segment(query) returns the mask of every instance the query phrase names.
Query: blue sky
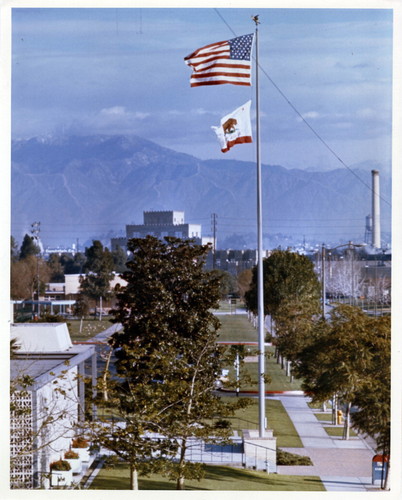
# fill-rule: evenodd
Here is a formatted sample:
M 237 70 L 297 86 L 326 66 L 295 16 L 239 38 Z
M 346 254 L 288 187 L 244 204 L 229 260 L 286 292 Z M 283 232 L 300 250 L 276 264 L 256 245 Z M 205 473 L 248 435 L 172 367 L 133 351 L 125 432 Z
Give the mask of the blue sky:
M 252 98 L 255 105 L 255 88 L 226 85 L 190 88 L 189 81 L 191 70 L 184 63 L 184 56 L 206 44 L 253 32 L 252 14 L 260 14 L 260 65 L 307 121 L 348 166 L 369 160 L 382 163 L 391 161 L 392 80 L 392 10 L 388 9 L 191 9 L 177 8 L 155 9 L 141 8 L 75 9 L 69 8 L 31 9 L 13 8 L 12 15 L 12 133 L 14 139 L 51 134 L 136 134 L 164 146 L 205 159 L 212 158 L 255 160 L 255 145 L 238 145 L 226 154 L 222 154 L 211 126 L 219 124 L 220 118 Z M 262 72 L 260 76 L 262 162 L 293 168 L 334 168 L 342 166 L 312 133 Z

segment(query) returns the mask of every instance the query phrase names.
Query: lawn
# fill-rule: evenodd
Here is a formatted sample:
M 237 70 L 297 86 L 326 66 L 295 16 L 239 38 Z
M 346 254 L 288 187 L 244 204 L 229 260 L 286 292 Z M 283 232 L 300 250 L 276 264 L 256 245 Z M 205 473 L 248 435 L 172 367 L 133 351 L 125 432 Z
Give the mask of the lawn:
M 102 320 L 96 319 L 87 319 L 83 321 L 83 326 L 81 334 L 80 331 L 80 320 L 68 320 L 67 324 L 70 334 L 72 341 L 86 341 L 110 327 L 113 324 L 106 318 L 102 318 Z
M 326 491 L 318 477 L 312 476 L 295 476 L 271 474 L 223 466 L 211 466 L 207 464 L 205 478 L 200 481 L 186 481 L 184 489 L 195 491 Z M 129 490 L 129 473 L 127 465 L 119 464 L 115 467 L 110 469 L 103 468 L 92 484 L 90 489 L 117 490 Z M 139 490 L 175 490 L 175 482 L 154 473 L 150 478 L 139 478 Z
M 339 427 L 332 426 L 334 427 L 324 427 L 325 430 L 329 436 L 339 437 L 343 436 L 343 426 Z M 352 429 L 350 429 L 350 437 L 354 437 L 357 436 L 356 432 Z
M 290 378 L 277 362 L 274 356 L 274 349 L 269 346 L 266 350 L 267 356 L 265 366 L 265 373 L 271 378 L 270 382 L 266 382 L 265 387 L 266 391 L 280 391 L 301 390 L 301 381 L 295 378 L 291 383 Z M 245 382 L 241 387 L 241 391 L 254 391 L 258 390 L 258 362 L 254 361 L 247 361 L 246 357 L 246 361 L 240 370 L 240 377 L 247 377 Z M 234 381 L 235 379 L 235 370 L 233 366 L 228 366 L 230 379 Z
M 219 315 L 217 316 L 221 324 L 221 327 L 219 331 L 219 341 L 230 342 L 258 342 L 258 336 L 257 331 L 249 321 L 246 314 L 231 314 L 229 315 Z
M 322 421 L 331 421 L 332 423 L 332 413 L 316 413 L 314 414 L 317 419 L 317 420 Z
M 257 331 L 250 322 L 246 315 L 226 315 L 218 316 L 221 326 L 219 334 L 219 341 L 230 342 L 258 342 Z M 290 377 L 286 376 L 285 372 L 276 361 L 274 354 L 274 348 L 270 347 L 266 348 L 267 355 L 266 362 L 266 373 L 271 377 L 271 382 L 266 384 L 266 391 L 300 390 L 301 386 L 301 382 L 297 379 L 290 383 Z M 246 362 L 243 366 L 242 373 L 251 378 L 252 382 L 245 384 L 242 390 L 257 390 L 258 386 L 258 362 Z M 258 350 L 258 345 L 245 347 L 251 356 L 256 354 Z M 230 369 L 230 376 L 233 381 L 235 377 L 235 371 L 233 367 L 226 367 Z
M 274 435 L 277 439 L 277 447 L 304 447 L 293 424 L 281 402 L 278 400 L 266 399 L 266 415 L 269 429 L 273 429 Z M 245 408 L 237 411 L 235 415 L 231 420 L 233 429 L 240 432 L 244 429 L 258 429 L 258 403 L 257 399 L 253 399 L 252 404 Z M 227 401 L 233 401 L 233 398 L 223 398 Z
M 238 299 L 236 299 L 236 303 L 234 304 L 232 303 L 228 300 L 224 300 L 220 301 L 219 305 L 219 309 L 213 309 L 213 312 L 229 312 L 235 314 L 240 311 L 244 312 L 245 310 L 245 306 L 242 300 Z

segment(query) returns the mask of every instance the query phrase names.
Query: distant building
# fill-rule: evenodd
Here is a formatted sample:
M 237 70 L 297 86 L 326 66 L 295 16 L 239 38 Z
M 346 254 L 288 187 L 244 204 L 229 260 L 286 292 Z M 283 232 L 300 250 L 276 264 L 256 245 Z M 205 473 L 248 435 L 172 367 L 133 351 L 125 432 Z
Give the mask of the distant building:
M 235 250 L 230 249 L 226 250 L 216 250 L 215 255 L 215 268 L 226 271 L 235 276 L 236 276 L 246 269 L 252 269 L 256 264 L 258 255 L 257 250 L 253 249 Z M 268 257 L 270 251 L 263 251 L 263 258 Z M 208 260 L 207 264 L 207 268 L 211 268 L 211 264 Z
M 44 299 L 49 301 L 53 300 L 72 299 L 76 299 L 80 292 L 80 278 L 85 277 L 85 274 L 65 274 L 63 283 L 46 283 L 46 289 L 44 293 Z M 123 286 L 127 283 L 119 276 L 121 275 L 114 273 L 113 277 L 110 283 L 110 287 L 113 291 L 117 284 Z
M 144 238 L 147 236 L 153 236 L 159 239 L 162 239 L 167 236 L 175 237 L 183 239 L 193 239 L 198 244 L 204 244 L 211 241 L 211 238 L 203 238 L 202 235 L 201 225 L 185 223 L 184 211 L 149 211 L 143 213 L 143 224 L 133 225 L 126 225 L 126 237 L 111 238 L 111 246 L 112 252 L 119 247 L 127 251 L 127 241 L 132 238 Z

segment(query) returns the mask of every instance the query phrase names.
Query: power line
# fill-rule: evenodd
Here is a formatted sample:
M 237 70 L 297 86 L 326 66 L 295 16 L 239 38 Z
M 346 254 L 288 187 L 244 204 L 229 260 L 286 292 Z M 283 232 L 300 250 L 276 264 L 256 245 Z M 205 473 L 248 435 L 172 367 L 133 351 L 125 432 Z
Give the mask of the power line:
M 369 185 L 351 168 L 347 165 L 333 149 L 320 135 L 310 124 L 298 110 L 296 107 L 285 94 L 269 75 L 265 69 L 258 62 L 258 66 L 261 71 L 271 83 L 287 103 L 316 137 L 330 152 L 337 160 L 365 186 L 373 193 L 373 188 Z M 217 9 L 215 8 L 214 10 L 232 33 L 234 36 L 238 36 L 235 32 Z M 380 199 L 391 207 L 391 203 L 380 195 L 379 194 Z M 256 59 L 253 57 L 254 61 Z

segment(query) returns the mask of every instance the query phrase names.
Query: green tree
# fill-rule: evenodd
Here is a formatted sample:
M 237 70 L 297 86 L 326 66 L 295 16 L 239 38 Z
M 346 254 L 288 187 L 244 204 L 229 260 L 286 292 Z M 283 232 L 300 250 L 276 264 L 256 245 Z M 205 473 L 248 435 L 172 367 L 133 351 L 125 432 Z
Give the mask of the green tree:
M 319 306 L 320 296 L 320 284 L 314 271 L 314 267 L 311 261 L 305 256 L 286 250 L 274 250 L 270 256 L 263 261 L 264 299 L 264 312 L 271 315 L 275 318 L 277 312 L 282 303 L 291 301 L 293 299 L 305 298 Z M 246 305 L 250 311 L 257 313 L 258 307 L 258 298 L 257 269 L 256 266 L 253 270 L 252 280 L 250 288 L 245 295 Z
M 372 357 L 363 377 L 359 388 L 356 392 L 353 403 L 357 409 L 351 416 L 353 425 L 362 432 L 375 438 L 378 452 L 384 455 L 390 455 L 391 447 L 390 439 L 391 431 L 391 316 L 386 316 L 369 318 L 367 327 L 370 332 Z M 388 474 L 383 488 L 387 489 Z M 387 467 L 389 473 L 390 460 Z
M 83 269 L 86 273 L 85 277 L 80 278 L 80 290 L 83 295 L 95 301 L 96 307 L 98 302 L 111 297 L 112 293 L 110 289 L 110 283 L 113 277 L 113 259 L 111 253 L 108 249 L 103 247 L 102 243 L 95 239 L 92 246 L 85 249 L 85 254 L 86 260 Z M 102 316 L 102 311 L 100 311 L 99 320 Z
M 117 247 L 116 249 L 111 252 L 112 253 L 113 263 L 113 270 L 118 273 L 126 272 L 127 268 L 126 264 L 127 260 L 127 255 L 125 251 L 120 247 Z
M 150 236 L 144 239 L 129 239 L 128 246 L 134 257 L 127 263 L 128 271 L 122 275 L 127 284 L 117 292 L 118 305 L 114 313 L 115 321 L 123 325 L 123 329 L 113 335 L 111 342 L 117 360 L 115 366 L 120 380 L 111 380 L 107 391 L 108 397 L 107 405 L 112 401 L 116 412 L 129 426 L 129 434 L 114 430 L 114 439 L 132 443 L 128 458 L 134 477 L 144 464 L 156 466 L 176 481 L 177 489 L 184 489 L 185 478 L 202 478 L 202 466 L 186 462 L 185 455 L 193 436 L 211 442 L 228 439 L 230 432 L 230 423 L 225 419 L 213 420 L 216 415 L 223 417 L 232 414 L 235 408 L 243 404 L 243 400 L 234 404 L 225 404 L 213 391 L 224 362 L 221 349 L 216 342 L 220 323 L 210 310 L 218 306 L 219 294 L 219 281 L 216 276 L 204 270 L 203 265 L 209 246 L 197 246 L 191 242 L 169 237 L 162 241 Z M 145 432 L 158 433 L 163 436 L 162 448 L 150 450 L 152 443 L 149 439 L 143 442 Z M 109 442 L 102 439 L 102 434 L 98 434 L 103 446 L 109 446 Z M 177 453 L 177 462 L 170 459 Z
M 284 356 L 293 363 L 297 361 L 299 352 L 309 341 L 310 332 L 313 326 L 313 322 L 320 311 L 320 302 L 321 288 L 312 263 L 307 257 L 290 251 L 275 250 L 263 263 L 264 297 L 264 312 L 271 315 L 275 322 L 277 336 L 273 338 L 277 348 L 277 354 Z M 254 268 L 250 288 L 245 294 L 246 305 L 253 313 L 257 313 L 258 307 L 258 299 L 257 268 Z
M 35 239 L 27 234 L 25 234 L 20 250 L 20 252 L 19 257 L 21 261 L 29 256 L 35 256 L 39 254 L 40 250 L 39 246 L 35 243 Z
M 86 260 L 85 254 L 80 252 L 76 252 L 73 257 L 69 254 L 62 254 L 60 257 L 60 262 L 64 269 L 64 274 L 82 274 Z
M 238 276 L 237 278 L 238 282 L 238 286 L 239 292 L 241 297 L 244 298 L 246 292 L 250 289 L 252 278 L 252 270 L 250 269 L 246 269 L 242 271 L 241 271 Z
M 384 364 L 377 359 L 382 354 L 377 350 L 381 340 L 376 338 L 380 328 L 374 326 L 375 320 L 371 319 L 359 308 L 347 305 L 343 305 L 331 310 L 329 322 L 320 321 L 313 335 L 314 339 L 300 354 L 300 363 L 297 368 L 297 375 L 303 378 L 303 389 L 312 396 L 315 401 L 324 402 L 336 394 L 346 406 L 346 413 L 344 439 L 349 439 L 350 407 L 358 401 L 372 400 L 374 387 L 377 382 L 373 377 L 375 370 L 379 370 L 377 377 L 383 377 L 386 385 L 389 380 L 389 369 L 386 365 L 389 360 L 385 351 L 384 356 L 386 360 Z M 383 394 L 386 400 L 389 389 Z M 388 413 L 384 405 L 384 414 Z
M 50 281 L 54 283 L 63 283 L 64 281 L 64 269 L 60 261 L 60 259 L 59 255 L 55 254 L 51 254 L 48 259 L 47 262 L 50 274 Z
M 211 270 L 212 275 L 218 277 L 220 284 L 220 298 L 225 299 L 229 294 L 238 293 L 238 287 L 236 278 L 230 273 L 226 271 L 217 269 L 212 271 Z
M 277 308 L 275 318 L 275 344 L 281 354 L 295 366 L 299 361 L 301 352 L 312 340 L 313 336 L 313 332 L 316 326 L 316 322 L 320 316 L 320 306 L 318 301 L 313 301 L 307 296 L 300 296 L 292 297 L 288 300 L 283 300 L 279 307 Z

